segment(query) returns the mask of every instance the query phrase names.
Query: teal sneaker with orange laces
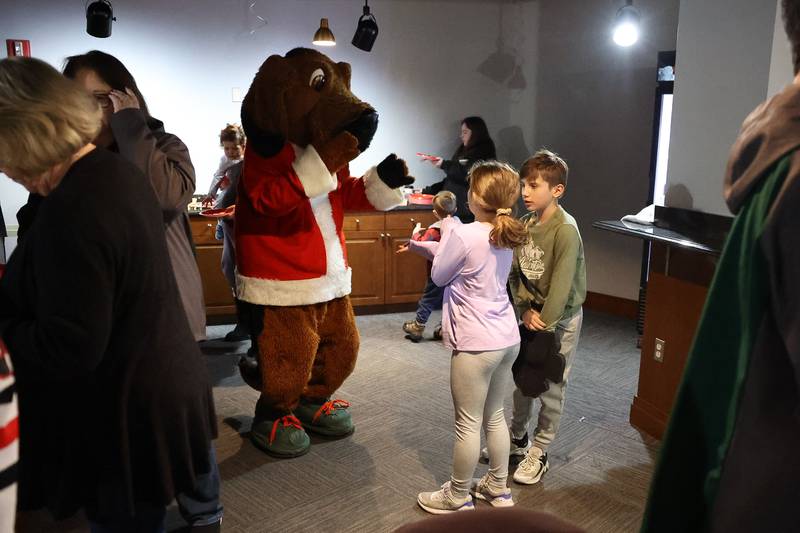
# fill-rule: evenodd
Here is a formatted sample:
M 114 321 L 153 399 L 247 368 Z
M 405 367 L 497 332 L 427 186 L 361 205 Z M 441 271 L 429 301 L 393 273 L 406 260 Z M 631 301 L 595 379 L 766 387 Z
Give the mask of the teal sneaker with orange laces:
M 251 431 L 250 438 L 254 445 L 270 455 L 281 458 L 291 458 L 303 455 L 310 450 L 310 439 L 300 422 L 294 415 L 286 415 L 275 420 L 263 420 L 254 422 Z
M 342 400 L 326 400 L 322 401 L 307 399 L 302 399 L 294 412 L 306 429 L 325 436 L 338 437 L 345 436 L 353 433 L 354 427 L 349 410 L 349 402 Z

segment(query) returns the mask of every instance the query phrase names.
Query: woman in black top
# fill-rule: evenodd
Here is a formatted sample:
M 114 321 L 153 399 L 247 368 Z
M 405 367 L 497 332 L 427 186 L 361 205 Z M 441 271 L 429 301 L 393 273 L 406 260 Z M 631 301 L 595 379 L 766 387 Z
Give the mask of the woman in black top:
M 120 531 L 136 523 L 137 531 L 162 531 L 165 506 L 179 493 L 192 489 L 197 479 L 216 470 L 209 457 L 210 440 L 216 436 L 216 420 L 208 375 L 181 304 L 166 245 L 160 207 L 151 185 L 131 162 L 91 143 L 100 128 L 101 110 L 92 96 L 45 63 L 28 57 L 0 60 L 0 170 L 43 198 L 29 230 L 10 259 L 0 285 L 0 335 L 10 350 L 18 382 L 20 421 L 19 503 L 22 509 L 48 508 L 59 519 L 84 508 L 94 531 Z
M 457 210 L 456 215 L 465 223 L 472 222 L 474 217 L 468 208 L 467 201 L 468 184 L 467 177 L 471 167 L 476 161 L 496 159 L 495 145 L 490 136 L 485 122 L 481 117 L 471 116 L 464 119 L 461 124 L 461 143 L 451 158 L 447 160 L 440 157 L 426 158 L 431 164 L 442 169 L 446 175 L 443 180 L 423 189 L 423 193 L 434 195 L 443 190 L 451 191 L 456 195 L 457 203 Z

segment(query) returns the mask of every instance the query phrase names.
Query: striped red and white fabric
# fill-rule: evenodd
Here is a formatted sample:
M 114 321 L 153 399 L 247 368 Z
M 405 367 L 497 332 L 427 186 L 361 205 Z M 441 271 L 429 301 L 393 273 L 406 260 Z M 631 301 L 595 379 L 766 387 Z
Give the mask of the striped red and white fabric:
M 17 494 L 16 489 L 18 454 L 19 450 L 18 439 L 19 432 L 18 425 L 18 411 L 13 370 L 8 352 L 4 343 L 0 338 L 0 533 L 10 533 L 14 531 L 14 524 Z

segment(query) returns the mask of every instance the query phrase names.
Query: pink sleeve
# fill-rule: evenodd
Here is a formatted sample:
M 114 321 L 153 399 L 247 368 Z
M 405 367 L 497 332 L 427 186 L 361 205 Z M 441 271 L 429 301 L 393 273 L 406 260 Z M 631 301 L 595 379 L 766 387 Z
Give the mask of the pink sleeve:
M 408 242 L 409 250 L 424 257 L 432 262 L 438 250 L 440 243 L 436 241 L 418 241 L 412 240 Z
M 461 238 L 453 230 L 457 223 L 450 222 L 454 219 L 446 219 L 442 225 L 442 238 L 439 244 L 437 252 L 433 259 L 431 274 L 431 278 L 437 286 L 443 287 L 449 284 L 459 275 L 465 264 L 467 250 Z

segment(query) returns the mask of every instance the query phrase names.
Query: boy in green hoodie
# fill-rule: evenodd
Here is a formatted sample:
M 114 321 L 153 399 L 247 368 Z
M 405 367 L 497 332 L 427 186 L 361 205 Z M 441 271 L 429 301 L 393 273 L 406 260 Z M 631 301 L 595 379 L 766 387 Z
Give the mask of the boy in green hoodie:
M 564 402 L 568 376 L 579 339 L 583 317 L 582 306 L 586 293 L 586 278 L 583 245 L 576 221 L 558 204 L 566 190 L 568 170 L 566 162 L 556 154 L 547 150 L 541 150 L 525 161 L 521 169 L 522 196 L 529 214 L 523 218 L 530 235 L 529 243 L 515 250 L 509 282 L 514 304 L 522 324 L 529 330 L 553 330 L 560 343 L 560 352 L 566 363 L 562 381 L 553 384 L 539 397 L 541 404 L 532 443 L 528 437 L 528 426 L 532 417 L 534 398 L 524 396 L 519 389 L 515 389 L 513 416 L 511 427 L 511 455 L 524 456 L 512 478 L 522 484 L 536 484 L 548 469 L 547 448 L 554 438 L 559 426 Z

